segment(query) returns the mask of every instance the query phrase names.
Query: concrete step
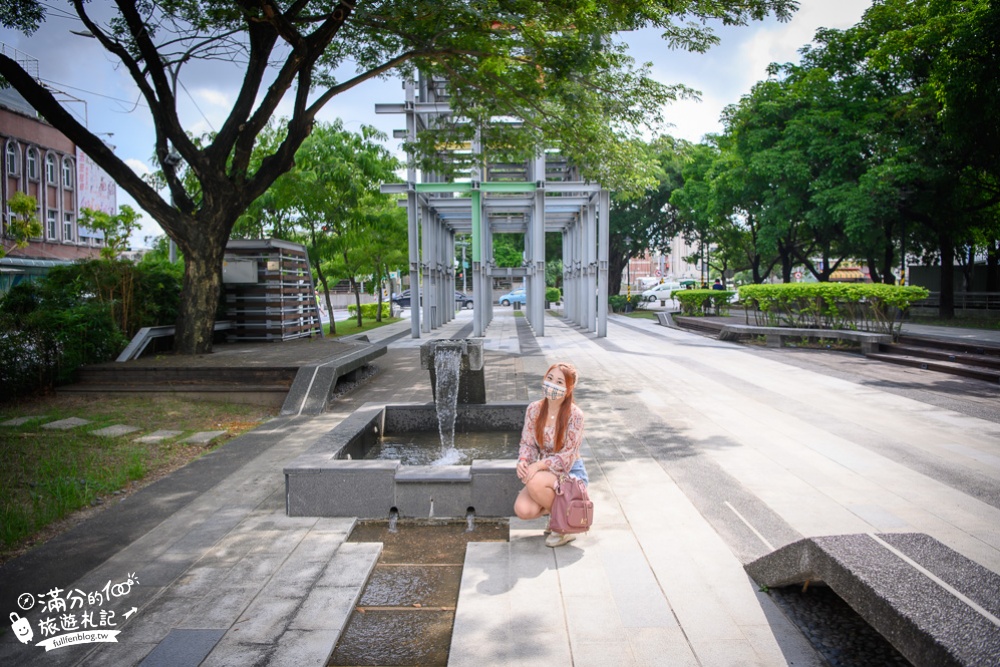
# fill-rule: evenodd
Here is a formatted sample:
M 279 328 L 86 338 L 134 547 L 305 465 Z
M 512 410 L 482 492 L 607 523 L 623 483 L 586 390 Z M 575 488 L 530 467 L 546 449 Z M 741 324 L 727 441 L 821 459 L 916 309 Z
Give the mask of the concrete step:
M 298 370 L 296 367 L 259 368 L 234 366 L 220 367 L 183 367 L 104 365 L 81 366 L 76 377 L 80 384 L 97 385 L 166 385 L 179 384 L 234 385 L 243 384 L 261 386 L 282 386 L 287 390 L 291 385 Z
M 982 380 L 993 383 L 1000 383 L 1000 370 L 993 370 L 986 368 L 976 367 L 957 362 L 932 360 L 926 357 L 920 357 L 891 353 L 883 353 L 870 353 L 864 356 L 870 359 L 906 366 L 912 367 Z
M 941 361 L 955 362 L 970 366 L 996 369 L 1000 369 L 1000 356 L 995 356 L 988 354 L 979 354 L 954 350 L 899 344 L 884 347 L 880 352 L 885 352 L 925 358 Z
M 901 345 L 954 351 L 959 353 L 977 355 L 984 355 L 1000 359 L 1000 346 L 992 345 L 979 341 L 971 343 L 960 340 L 936 338 L 928 336 L 905 334 L 900 335 L 897 342 Z

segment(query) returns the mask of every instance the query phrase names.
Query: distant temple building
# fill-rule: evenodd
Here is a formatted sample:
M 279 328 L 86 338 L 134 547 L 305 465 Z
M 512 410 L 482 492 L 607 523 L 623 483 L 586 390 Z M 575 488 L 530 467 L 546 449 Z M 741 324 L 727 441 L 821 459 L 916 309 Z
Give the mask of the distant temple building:
M 21 281 L 42 275 L 54 265 L 97 257 L 104 242 L 102 234 L 78 225 L 81 208 L 89 208 L 117 214 L 116 186 L 113 180 L 76 147 L 74 143 L 45 121 L 17 91 L 9 87 L 0 90 L 0 215 L 0 240 L 6 253 L 0 260 L 0 294 Z M 42 236 L 30 239 L 28 247 L 17 248 L 8 231 L 11 215 L 8 199 L 18 191 L 28 194 L 38 202 L 36 216 L 42 227 Z M 26 58 L 25 54 L 17 53 L 18 58 Z

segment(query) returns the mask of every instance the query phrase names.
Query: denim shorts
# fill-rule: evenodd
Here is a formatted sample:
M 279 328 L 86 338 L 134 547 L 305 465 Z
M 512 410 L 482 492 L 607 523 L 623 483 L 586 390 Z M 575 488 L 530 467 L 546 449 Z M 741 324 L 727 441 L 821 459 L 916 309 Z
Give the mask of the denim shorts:
M 589 486 L 589 477 L 585 468 L 582 458 L 578 458 L 571 467 L 569 471 L 569 475 L 582 480 L 585 484 Z

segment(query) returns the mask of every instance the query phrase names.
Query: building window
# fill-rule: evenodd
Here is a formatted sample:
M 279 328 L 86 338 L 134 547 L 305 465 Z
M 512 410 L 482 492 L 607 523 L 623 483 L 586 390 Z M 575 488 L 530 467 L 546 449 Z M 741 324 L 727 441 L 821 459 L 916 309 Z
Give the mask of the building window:
M 63 163 L 63 184 L 65 189 L 71 189 L 74 187 L 73 168 L 73 162 L 68 158 L 64 158 Z
M 8 141 L 6 148 L 6 159 L 7 173 L 12 176 L 17 176 L 20 171 L 18 167 L 19 157 L 18 145 L 13 141 Z
M 74 241 L 74 222 L 72 213 L 64 213 L 64 220 L 63 241 Z
M 55 157 L 51 154 L 47 154 L 45 160 L 46 180 L 49 185 L 56 185 L 57 183 L 56 166 Z
M 50 240 L 57 240 L 57 211 L 50 209 L 47 212 L 47 238 Z
M 31 180 L 37 180 L 39 176 L 38 154 L 34 148 L 29 148 L 27 151 L 27 177 Z

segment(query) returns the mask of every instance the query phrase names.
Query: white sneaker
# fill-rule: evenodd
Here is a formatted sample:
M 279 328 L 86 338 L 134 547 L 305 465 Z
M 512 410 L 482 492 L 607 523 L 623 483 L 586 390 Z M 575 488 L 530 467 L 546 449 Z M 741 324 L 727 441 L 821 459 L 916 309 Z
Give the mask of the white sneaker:
M 553 531 L 545 540 L 545 545 L 552 548 L 562 546 L 576 539 L 577 535 L 575 534 L 561 534 Z

